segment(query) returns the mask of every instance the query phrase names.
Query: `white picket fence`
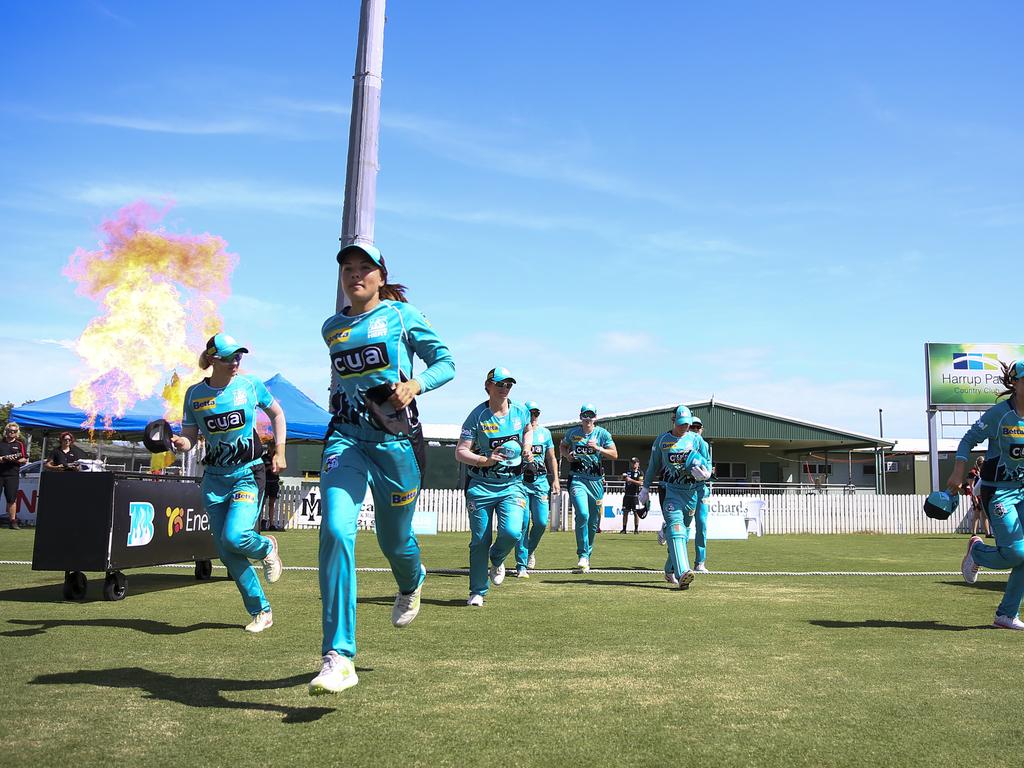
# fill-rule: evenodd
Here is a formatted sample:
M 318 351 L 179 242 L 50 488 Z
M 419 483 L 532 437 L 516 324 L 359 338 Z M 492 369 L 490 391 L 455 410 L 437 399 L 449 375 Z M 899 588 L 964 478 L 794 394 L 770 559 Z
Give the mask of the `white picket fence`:
M 959 512 L 944 522 L 929 518 L 923 513 L 924 495 L 783 495 L 766 495 L 762 518 L 764 534 L 808 533 L 812 534 L 870 533 L 889 534 L 919 534 L 965 532 L 969 526 L 969 498 L 961 498 Z M 437 511 L 439 532 L 467 532 L 469 525 L 464 493 L 458 490 L 428 489 L 421 492 L 417 505 L 421 509 Z M 290 528 L 315 527 L 319 522 L 319 511 L 302 502 L 316 482 L 283 479 L 278 501 Z M 551 530 L 574 530 L 574 521 L 567 494 L 563 492 L 551 509 L 550 526 Z M 750 495 L 715 495 L 710 500 L 727 505 L 750 501 Z M 606 494 L 604 504 L 620 507 L 623 494 Z M 372 510 L 373 499 L 368 492 L 363 508 Z

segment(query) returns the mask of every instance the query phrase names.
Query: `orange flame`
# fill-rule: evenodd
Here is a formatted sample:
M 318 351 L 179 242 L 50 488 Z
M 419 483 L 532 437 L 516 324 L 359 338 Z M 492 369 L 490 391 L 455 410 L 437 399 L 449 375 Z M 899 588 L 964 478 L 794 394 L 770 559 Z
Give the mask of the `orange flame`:
M 96 251 L 76 249 L 63 273 L 79 283 L 78 292 L 102 303 L 103 313 L 91 321 L 76 343 L 76 350 L 91 372 L 72 389 L 71 403 L 88 414 L 83 427 L 95 430 L 97 417 L 102 416 L 104 428 L 109 431 L 114 417 L 120 417 L 136 402 L 161 390 L 168 420 L 179 420 L 185 384 L 199 379 L 198 352 L 208 337 L 223 327 L 216 303 L 230 293 L 229 277 L 237 261 L 222 238 L 207 234 L 195 236 L 175 235 L 147 228 L 159 221 L 168 210 L 157 211 L 141 200 L 121 209 L 115 218 L 100 225 L 107 238 Z

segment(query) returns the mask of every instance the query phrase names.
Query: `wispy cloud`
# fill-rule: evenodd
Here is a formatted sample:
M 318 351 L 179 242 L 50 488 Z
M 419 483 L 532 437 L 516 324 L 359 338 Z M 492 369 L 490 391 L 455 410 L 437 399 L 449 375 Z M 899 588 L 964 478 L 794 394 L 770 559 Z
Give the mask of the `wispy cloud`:
M 169 116 L 157 118 L 128 115 L 80 113 L 67 115 L 65 119 L 69 122 L 91 125 L 95 125 L 149 132 L 190 135 L 242 135 L 246 134 L 263 135 L 271 134 L 282 135 L 289 133 L 280 127 L 253 118 L 211 119 L 200 119 L 177 116 Z
M 57 346 L 71 351 L 75 351 L 76 342 L 75 340 L 67 339 L 33 339 L 32 342 L 37 344 Z
M 117 22 L 120 26 L 127 27 L 133 27 L 135 26 L 134 22 L 123 16 L 116 13 L 103 4 L 101 3 L 95 2 L 91 4 L 100 14 Z

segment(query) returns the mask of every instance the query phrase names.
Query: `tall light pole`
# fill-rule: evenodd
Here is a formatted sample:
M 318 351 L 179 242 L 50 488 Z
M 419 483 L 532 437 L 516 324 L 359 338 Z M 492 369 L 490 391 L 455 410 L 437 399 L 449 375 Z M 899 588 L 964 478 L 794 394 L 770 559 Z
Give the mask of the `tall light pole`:
M 355 243 L 373 244 L 374 240 L 377 174 L 379 169 L 378 158 L 384 27 L 385 23 L 385 0 L 362 0 L 354 79 L 342 227 L 340 240 L 342 247 Z M 336 311 L 340 311 L 346 303 L 339 270 L 336 300 Z

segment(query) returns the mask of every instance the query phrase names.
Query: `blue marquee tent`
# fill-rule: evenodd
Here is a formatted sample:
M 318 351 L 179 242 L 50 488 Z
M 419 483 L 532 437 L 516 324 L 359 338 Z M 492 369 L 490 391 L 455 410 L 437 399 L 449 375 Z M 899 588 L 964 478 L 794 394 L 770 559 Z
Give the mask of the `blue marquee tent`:
M 320 441 L 325 434 L 330 415 L 279 373 L 265 382 L 267 387 L 285 411 L 289 440 Z M 81 425 L 87 415 L 70 404 L 70 390 L 51 397 L 12 409 L 10 419 L 17 422 L 25 429 L 40 429 L 46 431 L 83 431 Z M 112 428 L 120 439 L 139 438 L 148 422 L 164 417 L 164 404 L 160 398 L 153 397 L 138 402 L 121 417 L 113 419 Z M 103 425 L 103 419 L 101 414 L 97 419 L 97 425 Z

